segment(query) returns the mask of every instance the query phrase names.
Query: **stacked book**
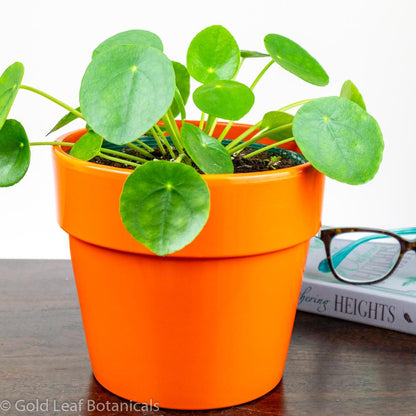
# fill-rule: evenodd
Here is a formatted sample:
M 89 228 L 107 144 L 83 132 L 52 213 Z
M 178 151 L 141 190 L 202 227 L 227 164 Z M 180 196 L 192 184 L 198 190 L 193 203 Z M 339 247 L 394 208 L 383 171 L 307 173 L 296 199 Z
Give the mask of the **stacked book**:
M 321 272 L 318 267 L 322 260 L 326 258 L 324 246 L 321 240 L 314 237 L 311 241 L 298 304 L 298 310 L 348 320 L 416 335 L 416 257 L 412 251 L 406 254 L 393 274 L 383 281 L 375 284 L 367 285 L 354 285 L 341 282 L 334 278 L 331 272 Z M 382 261 L 382 257 L 376 254 L 372 257 L 372 261 L 366 261 L 362 255 L 354 259 L 356 270 L 368 275 L 377 270 L 377 261 Z M 381 245 L 380 252 L 386 248 Z

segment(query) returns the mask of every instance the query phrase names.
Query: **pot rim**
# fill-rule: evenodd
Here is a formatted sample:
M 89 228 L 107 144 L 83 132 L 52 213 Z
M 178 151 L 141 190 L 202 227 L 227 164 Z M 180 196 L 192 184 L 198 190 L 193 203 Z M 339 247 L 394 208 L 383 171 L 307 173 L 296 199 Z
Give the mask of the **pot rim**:
M 218 174 L 200 174 L 205 180 L 211 182 L 226 180 L 237 180 L 247 181 L 263 179 L 264 181 L 282 179 L 295 176 L 302 174 L 305 170 L 314 169 L 310 162 L 307 162 L 302 164 L 273 171 L 254 172 L 244 173 Z M 134 171 L 129 169 L 114 167 L 81 160 L 72 156 L 63 149 L 66 146 L 53 146 L 53 150 L 57 156 L 74 165 L 79 170 L 89 171 L 97 173 L 112 173 L 127 176 Z M 83 128 L 67 132 L 59 137 L 54 141 L 61 142 L 73 142 L 74 136 L 76 139 L 79 134 L 88 131 Z M 248 128 L 252 125 L 241 123 L 234 123 L 235 126 Z

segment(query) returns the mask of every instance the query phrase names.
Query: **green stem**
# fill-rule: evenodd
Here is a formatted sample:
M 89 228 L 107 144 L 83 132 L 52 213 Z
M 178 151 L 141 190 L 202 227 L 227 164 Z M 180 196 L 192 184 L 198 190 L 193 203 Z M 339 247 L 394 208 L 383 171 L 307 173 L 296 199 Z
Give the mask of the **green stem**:
M 169 109 L 168 112 L 168 116 L 170 119 L 177 137 L 179 141 L 180 143 L 181 141 L 181 134 L 175 120 L 175 118 L 171 109 Z
M 215 122 L 213 122 L 208 134 L 210 136 L 212 136 L 214 131 L 217 124 L 218 119 L 216 117 L 214 121 Z
M 258 139 L 269 136 L 272 133 L 277 133 L 286 129 L 293 126 L 293 123 L 290 123 L 282 125 L 281 126 L 270 129 L 263 133 L 263 136 L 259 138 Z
M 244 147 L 246 147 L 251 144 L 265 137 L 267 137 L 271 134 L 277 133 L 286 129 L 293 126 L 293 123 L 289 123 L 270 129 L 267 128 L 263 129 L 259 132 L 251 139 L 245 142 L 244 141 Z M 241 145 L 237 147 L 239 148 L 243 145 Z M 240 150 L 242 149 L 237 149 Z
M 262 121 L 260 121 L 248 129 L 230 143 L 226 146 L 226 148 L 231 154 L 230 150 L 234 148 L 236 146 L 243 140 L 260 127 L 262 123 Z
M 147 151 L 131 143 L 126 143 L 125 146 L 133 150 L 134 150 L 140 154 L 149 158 L 153 158 L 153 155 Z
M 158 124 L 155 124 L 153 127 L 157 132 L 160 137 L 165 135 L 165 134 L 161 128 Z
M 251 90 L 253 90 L 259 81 L 265 73 L 270 67 L 274 62 L 274 60 L 271 60 L 262 70 L 255 79 L 250 87 Z
M 221 134 L 218 139 L 219 142 L 222 143 L 222 141 L 226 136 L 229 131 L 233 125 L 234 123 L 234 121 L 229 121 L 229 122 L 223 130 Z
M 153 148 L 142 141 L 138 139 L 137 139 L 134 141 L 143 147 L 150 152 L 152 152 L 154 149 Z
M 105 159 L 109 160 L 126 165 L 137 167 L 140 166 L 139 164 L 125 160 L 115 157 L 109 156 L 101 152 L 97 155 Z
M 46 98 L 59 105 L 78 117 L 85 120 L 84 116 L 78 111 L 70 106 L 50 95 L 38 89 L 28 86 L 24 85 L 20 85 L 20 89 L 24 89 L 33 92 Z
M 279 109 L 276 111 L 285 111 L 290 109 L 307 103 L 313 100 L 314 99 L 307 99 L 303 100 L 290 104 Z
M 216 117 L 211 115 L 208 115 L 207 123 L 206 123 L 205 127 L 204 132 L 208 134 L 209 130 L 210 131 L 213 124 L 216 123 Z
M 170 109 L 162 118 L 166 128 L 168 131 L 173 144 L 178 151 L 179 153 L 183 153 L 183 147 L 180 138 L 180 133 L 175 121 L 172 113 Z
M 162 155 L 164 155 L 166 154 L 166 150 L 164 148 L 158 133 L 154 127 L 152 127 L 151 130 L 150 130 L 158 146 L 160 151 L 161 151 Z
M 268 129 L 266 128 L 261 130 L 250 139 L 235 147 L 230 150 L 229 149 L 229 153 L 236 153 L 240 152 L 240 151 L 264 137 L 264 133 L 268 131 Z
M 244 62 L 246 58 L 241 58 L 240 63 L 239 61 L 239 65 L 235 74 L 232 79 L 235 80 Z
M 159 136 L 171 155 L 172 159 L 175 159 L 176 156 L 171 145 L 168 141 L 166 137 L 161 129 L 158 125 L 156 125 L 154 126 L 159 135 Z
M 44 145 L 59 146 L 65 146 L 70 147 L 74 146 L 74 143 L 68 142 L 58 142 L 53 141 L 49 142 L 30 142 L 29 145 L 32 146 Z
M 142 163 L 146 163 L 148 160 L 132 155 L 117 151 L 111 150 L 112 149 L 101 148 L 101 152 L 104 153 L 111 155 L 116 156 L 120 158 L 123 158 L 135 161 Z
M 205 121 L 205 113 L 203 112 L 202 111 L 199 125 L 199 127 L 202 131 L 203 130 Z
M 166 136 L 163 136 L 162 140 L 165 145 L 167 148 L 170 155 L 172 159 L 175 159 L 176 156 L 174 150 L 170 144 Z
M 183 153 L 181 153 L 176 159 L 174 162 L 176 163 L 180 163 L 182 160 L 186 155 Z
M 294 136 L 290 138 L 286 139 L 272 144 L 264 147 L 255 151 L 244 156 L 244 158 L 249 158 L 261 153 L 267 151 L 271 149 L 279 146 L 285 143 L 287 143 L 295 140 Z
M 98 155 L 103 158 L 128 165 L 135 166 L 140 166 L 136 163 L 131 163 L 128 161 L 122 160 L 121 157 L 143 163 L 146 163 L 148 160 L 137 157 L 133 155 L 130 155 L 120 152 L 109 149 L 102 148 L 100 153 Z M 47 145 L 58 146 L 73 147 L 76 143 L 66 142 L 57 142 L 54 141 L 50 142 L 33 142 L 29 143 L 30 146 Z M 108 155 L 120 156 L 120 158 L 114 158 Z

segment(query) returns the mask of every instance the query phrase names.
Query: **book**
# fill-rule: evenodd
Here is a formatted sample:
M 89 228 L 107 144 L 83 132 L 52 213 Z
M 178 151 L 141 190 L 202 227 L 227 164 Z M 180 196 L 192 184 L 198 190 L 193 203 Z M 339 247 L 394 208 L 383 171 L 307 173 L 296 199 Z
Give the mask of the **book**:
M 364 285 L 354 285 L 342 282 L 333 277 L 331 272 L 321 272 L 318 268 L 319 263 L 326 258 L 325 249 L 322 241 L 315 237 L 311 240 L 298 303 L 298 310 L 328 316 L 416 335 L 416 257 L 414 252 L 409 252 L 404 256 L 395 272 L 385 280 L 379 283 Z M 358 272 L 372 273 L 371 267 L 377 268 L 377 262 L 372 266 L 371 260 L 365 260 L 363 255 L 354 259 Z M 385 244 L 379 244 L 381 253 L 385 248 Z M 373 246 L 377 249 L 376 241 Z

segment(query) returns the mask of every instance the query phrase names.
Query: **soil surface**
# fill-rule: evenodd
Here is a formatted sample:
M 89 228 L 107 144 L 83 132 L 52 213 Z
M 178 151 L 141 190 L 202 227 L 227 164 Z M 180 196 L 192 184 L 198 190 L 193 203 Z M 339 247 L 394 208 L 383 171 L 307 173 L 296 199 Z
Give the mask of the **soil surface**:
M 244 149 L 237 155 L 233 155 L 232 158 L 234 166 L 234 173 L 246 173 L 268 171 L 290 167 L 298 165 L 297 162 L 289 159 L 274 155 L 268 152 L 264 152 L 249 158 L 244 158 L 244 155 L 253 152 L 253 149 Z M 130 166 L 105 159 L 101 157 L 95 157 L 89 162 L 120 168 L 134 169 L 134 166 Z M 163 160 L 172 161 L 170 154 L 162 155 L 157 147 L 152 154 L 153 154 L 156 160 Z M 135 156 L 144 157 L 132 149 L 124 149 L 123 152 Z M 193 165 L 193 167 L 200 173 L 202 173 L 197 166 Z

